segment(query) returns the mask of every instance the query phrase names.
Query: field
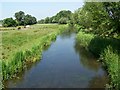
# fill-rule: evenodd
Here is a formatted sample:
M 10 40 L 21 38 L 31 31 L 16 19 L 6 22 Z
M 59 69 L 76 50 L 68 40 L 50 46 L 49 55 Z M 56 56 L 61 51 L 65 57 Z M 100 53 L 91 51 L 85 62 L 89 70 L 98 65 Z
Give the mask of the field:
M 23 28 L 19 30 L 17 30 L 17 28 L 5 30 L 3 29 L 0 33 L 2 33 L 2 65 L 3 75 L 3 79 L 8 79 L 20 70 L 21 70 L 22 66 L 23 68 L 25 64 L 27 62 L 34 62 L 39 59 L 41 58 L 41 54 L 44 46 L 50 45 L 52 40 L 54 40 L 59 32 L 64 28 L 66 27 L 66 25 L 50 24 L 43 24 L 45 25 L 39 24 L 35 24 L 37 25 L 33 25 L 28 28 Z

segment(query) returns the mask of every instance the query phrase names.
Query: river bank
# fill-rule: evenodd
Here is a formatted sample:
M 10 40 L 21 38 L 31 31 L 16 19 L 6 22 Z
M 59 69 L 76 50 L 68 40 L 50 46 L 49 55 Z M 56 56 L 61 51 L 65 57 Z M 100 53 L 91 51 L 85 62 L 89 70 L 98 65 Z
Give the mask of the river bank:
M 36 62 L 36 61 L 41 59 L 43 57 L 41 56 L 43 48 L 51 44 L 52 41 L 55 40 L 56 36 L 65 28 L 67 28 L 67 26 L 65 25 L 42 25 L 36 24 L 38 25 L 34 25 L 30 28 L 26 30 L 12 30 L 5 32 L 3 30 L 2 35 L 2 60 L 0 60 L 2 64 L 2 72 L 3 80 L 12 79 L 10 78 L 16 77 L 16 74 L 20 72 L 26 67 L 27 63 L 31 63 Z
M 84 47 L 89 51 L 91 51 L 94 55 L 95 56 L 99 59 L 108 73 L 110 80 L 111 81 L 107 87 L 108 88 L 113 88 L 118 89 L 120 84 L 120 79 L 118 75 L 119 75 L 120 68 L 119 70 L 118 65 L 120 61 L 120 47 L 119 49 L 120 43 L 119 44 L 120 40 L 118 39 L 108 38 L 104 38 L 97 36 L 96 36 L 92 34 L 87 34 L 83 32 L 80 31 L 77 35 L 76 37 L 79 42 L 80 45 Z

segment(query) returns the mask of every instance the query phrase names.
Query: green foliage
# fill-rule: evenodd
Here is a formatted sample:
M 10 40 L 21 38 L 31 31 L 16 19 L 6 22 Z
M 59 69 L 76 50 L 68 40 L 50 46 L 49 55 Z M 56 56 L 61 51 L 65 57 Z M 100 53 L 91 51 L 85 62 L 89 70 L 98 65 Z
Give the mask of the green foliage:
M 68 19 L 64 17 L 62 18 L 60 18 L 58 23 L 61 24 L 67 24 Z
M 109 15 L 110 21 L 110 25 L 111 23 L 113 30 L 114 28 L 114 32 L 119 32 L 120 34 L 120 29 L 119 31 L 120 25 L 120 2 L 104 2 L 103 4 L 106 10 Z
M 26 14 L 28 15 L 25 15 L 24 19 L 24 23 L 25 25 L 29 25 L 36 24 L 37 23 L 36 18 L 31 16 L 32 15 Z
M 37 23 L 37 19 L 34 17 L 28 14 L 26 16 L 25 13 L 22 11 L 17 12 L 15 14 L 15 18 L 17 19 L 13 20 L 13 18 L 8 18 L 4 19 L 2 25 L 5 27 L 14 27 L 18 25 L 32 25 Z
M 46 17 L 44 21 L 44 23 L 49 23 L 49 17 Z
M 38 24 L 44 24 L 44 19 L 42 19 L 38 21 Z
M 25 13 L 22 11 L 17 12 L 15 13 L 15 17 L 18 23 L 18 25 L 24 25 L 24 21 Z
M 14 18 L 7 18 L 3 20 L 3 22 L 2 26 L 7 27 L 13 27 L 17 25 L 16 21 L 14 20 L 12 19 Z
M 42 24 L 45 23 L 54 23 L 65 24 L 71 19 L 72 13 L 71 11 L 67 10 L 63 10 L 59 12 L 54 16 L 50 17 L 47 17 L 44 19 L 39 20 L 38 23 Z
M 75 24 L 79 25 L 83 27 L 83 29 L 87 29 L 87 32 L 90 32 L 98 35 L 105 36 L 111 36 L 113 35 L 114 37 L 113 33 L 119 32 L 120 24 L 120 15 L 119 10 L 120 6 L 120 2 L 85 2 L 84 6 L 81 8 L 80 8 L 74 12 L 73 16 L 74 24 Z
M 3 21 L 4 20 L 0 20 L 0 24 L 2 25 Z
M 88 34 L 83 33 L 85 32 L 79 32 L 77 35 L 76 39 L 79 41 L 80 45 L 84 47 L 88 47 L 88 46 L 93 38 L 94 38 L 94 35 Z
M 113 50 L 111 46 L 108 46 L 101 55 L 100 58 L 104 63 L 106 67 L 107 65 L 107 69 L 111 80 L 111 83 L 109 83 L 113 86 L 111 87 L 118 89 L 118 85 L 120 85 L 120 80 L 119 82 L 120 78 L 118 75 L 118 69 L 119 71 L 118 66 L 118 61 L 120 61 L 120 57 L 118 53 Z
M 65 10 L 64 10 L 60 11 L 60 12 L 56 14 L 55 18 L 58 23 L 60 19 L 63 18 L 67 18 L 69 21 L 71 17 L 72 12 L 71 14 L 71 11 L 67 10 L 69 11 Z

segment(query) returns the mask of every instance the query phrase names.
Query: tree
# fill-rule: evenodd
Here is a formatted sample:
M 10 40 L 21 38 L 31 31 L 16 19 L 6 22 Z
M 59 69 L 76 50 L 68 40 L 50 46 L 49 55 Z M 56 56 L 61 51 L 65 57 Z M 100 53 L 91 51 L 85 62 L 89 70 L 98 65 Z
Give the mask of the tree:
M 54 16 L 50 17 L 47 17 L 44 19 L 44 23 L 59 23 L 60 25 L 61 22 L 66 23 L 71 19 L 72 12 L 68 10 L 63 10 L 59 12 Z M 43 21 L 42 19 L 40 22 Z M 66 22 L 66 20 L 67 20 L 67 21 Z
M 44 23 L 49 23 L 49 17 L 46 17 L 44 21 Z
M 82 26 L 82 27 L 87 29 L 87 32 L 90 32 L 95 34 L 104 35 L 109 32 L 112 28 L 112 26 L 110 24 L 110 19 L 108 13 L 106 11 L 104 6 L 102 2 L 86 2 L 82 8 L 78 9 L 75 13 L 76 16 L 74 16 L 75 20 L 74 18 L 76 24 Z
M 14 18 L 7 18 L 3 20 L 3 24 L 1 24 L 5 27 L 13 27 L 17 25 L 16 21 L 14 20 L 12 19 Z
M 37 23 L 37 19 L 34 17 L 32 17 L 32 24 L 36 24 Z
M 66 19 L 70 20 L 72 12 L 68 10 L 64 10 L 60 11 L 60 12 L 56 14 L 55 18 L 58 23 L 60 19 L 64 17 L 64 18 L 68 18 Z
M 68 18 L 62 17 L 61 20 L 60 18 L 58 23 L 61 24 L 67 24 Z
M 32 15 L 26 14 L 28 15 L 25 15 L 24 19 L 24 23 L 25 25 L 29 25 L 36 24 L 37 23 L 36 18 L 31 16 Z
M 109 15 L 110 20 L 110 24 L 114 27 L 114 31 L 113 29 L 114 32 L 119 32 L 120 34 L 120 2 L 104 2 L 103 4 L 106 10 Z
M 18 23 L 18 25 L 24 25 L 24 21 L 25 13 L 22 11 L 17 12 L 15 13 L 15 17 Z
M 37 22 L 40 24 L 44 24 L 44 19 L 42 19 Z

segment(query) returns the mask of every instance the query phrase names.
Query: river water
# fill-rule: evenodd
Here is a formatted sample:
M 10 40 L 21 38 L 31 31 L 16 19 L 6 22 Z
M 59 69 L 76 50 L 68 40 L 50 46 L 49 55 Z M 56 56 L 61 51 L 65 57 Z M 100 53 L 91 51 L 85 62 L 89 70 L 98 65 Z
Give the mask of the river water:
M 65 34 L 58 35 L 56 41 L 51 44 L 43 53 L 42 60 L 39 61 L 29 66 L 28 68 L 18 75 L 18 77 L 8 81 L 3 85 L 8 88 L 104 88 L 105 86 L 108 82 L 108 78 L 106 74 L 106 72 L 102 67 L 101 65 L 91 53 L 85 50 L 84 48 L 80 47 L 79 43 L 77 42 L 75 38 L 76 34 L 74 33 L 63 33 Z

